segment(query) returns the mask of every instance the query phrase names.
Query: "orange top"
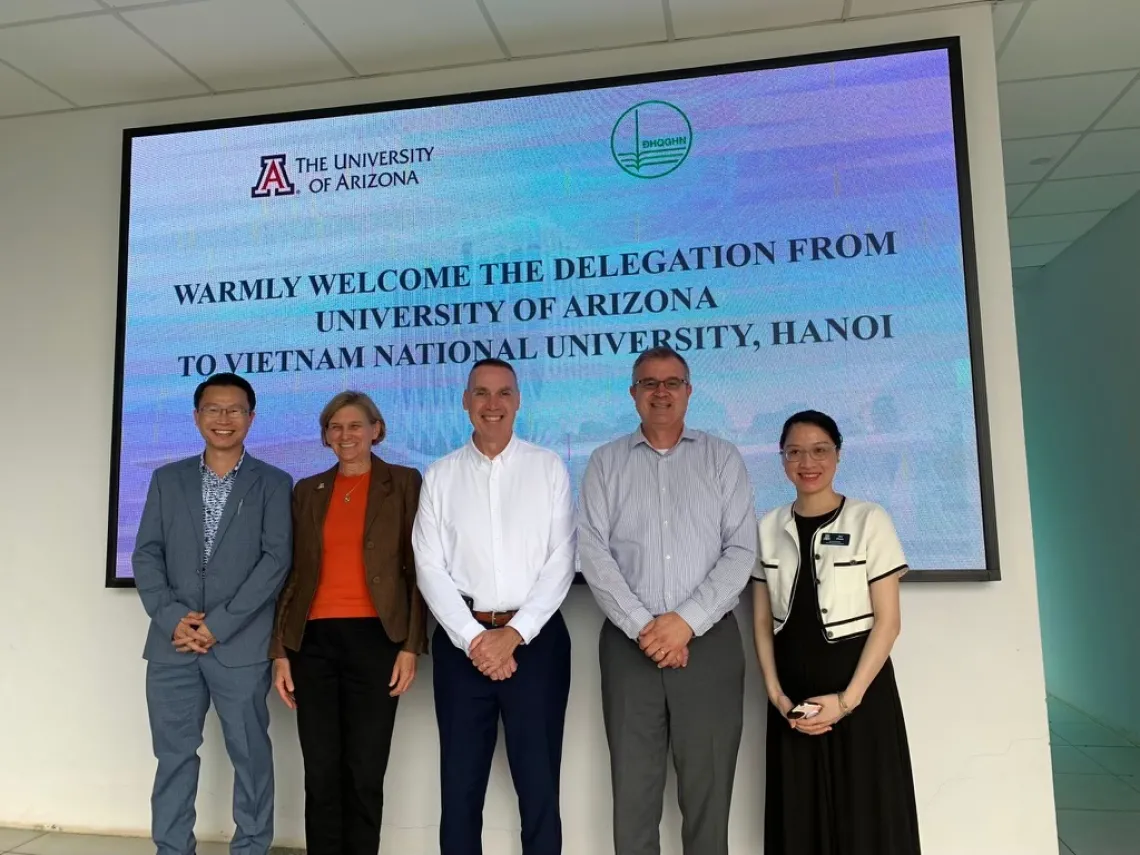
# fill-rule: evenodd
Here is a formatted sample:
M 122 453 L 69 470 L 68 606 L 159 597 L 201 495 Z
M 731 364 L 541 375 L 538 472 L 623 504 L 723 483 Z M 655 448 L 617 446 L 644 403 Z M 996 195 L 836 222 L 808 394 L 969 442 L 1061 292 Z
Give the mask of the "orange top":
M 374 617 L 378 615 L 369 591 L 363 553 L 365 519 L 370 477 L 370 472 L 359 476 L 336 476 L 323 529 L 323 547 L 319 583 L 309 612 L 308 619 Z

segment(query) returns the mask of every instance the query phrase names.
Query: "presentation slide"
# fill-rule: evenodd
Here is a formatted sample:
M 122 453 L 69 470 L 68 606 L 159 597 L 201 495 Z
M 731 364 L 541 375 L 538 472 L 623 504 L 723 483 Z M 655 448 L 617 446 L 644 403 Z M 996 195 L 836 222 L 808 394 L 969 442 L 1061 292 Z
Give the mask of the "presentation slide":
M 471 363 L 488 356 L 509 360 L 517 370 L 522 398 L 516 434 L 562 454 L 577 485 L 594 448 L 638 428 L 629 388 L 634 358 L 647 348 L 668 343 L 689 361 L 693 391 L 686 424 L 737 443 L 750 470 L 759 514 L 793 498 L 777 452 L 780 427 L 790 413 L 813 407 L 835 416 L 845 437 L 836 487 L 845 494 L 879 502 L 892 513 L 912 567 L 946 579 L 994 577 L 996 557 L 987 547 L 988 494 L 977 341 L 971 342 L 971 303 L 975 297 L 956 40 L 863 51 L 360 108 L 128 131 L 125 138 L 119 348 L 110 512 L 108 585 L 131 584 L 131 555 L 148 482 L 155 467 L 203 450 L 192 416 L 193 389 L 212 372 L 232 371 L 247 377 L 258 394 L 248 450 L 300 479 L 336 462 L 319 440 L 318 414 L 335 392 L 359 388 L 375 398 L 388 423 L 382 458 L 421 470 L 471 437 L 461 398 Z

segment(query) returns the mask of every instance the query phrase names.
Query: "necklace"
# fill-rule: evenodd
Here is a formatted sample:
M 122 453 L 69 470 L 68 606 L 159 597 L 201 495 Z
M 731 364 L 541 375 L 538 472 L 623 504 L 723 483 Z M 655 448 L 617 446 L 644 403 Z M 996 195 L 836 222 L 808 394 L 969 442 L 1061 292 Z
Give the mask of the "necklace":
M 356 490 L 360 485 L 362 483 L 366 480 L 364 476 L 360 476 L 355 485 L 345 493 L 343 499 L 346 504 L 350 503 L 350 499 L 352 492 Z

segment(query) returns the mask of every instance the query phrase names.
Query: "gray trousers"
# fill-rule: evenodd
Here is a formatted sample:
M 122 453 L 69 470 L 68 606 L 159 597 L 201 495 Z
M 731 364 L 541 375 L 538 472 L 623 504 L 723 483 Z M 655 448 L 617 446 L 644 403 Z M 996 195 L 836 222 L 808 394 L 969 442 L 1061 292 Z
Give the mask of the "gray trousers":
M 270 661 L 233 669 L 221 665 L 213 655 L 207 653 L 184 665 L 147 663 L 146 692 L 154 752 L 158 762 L 152 797 L 152 836 L 159 855 L 195 855 L 195 806 L 200 764 L 198 750 L 202 743 L 204 718 L 212 700 L 220 720 L 226 749 L 234 768 L 233 816 L 237 827 L 230 848 L 231 855 L 266 855 L 272 842 L 274 785 L 272 751 L 268 733 L 269 718 L 266 699 L 271 683 Z
M 684 855 L 727 855 L 729 813 L 742 726 L 743 710 L 744 659 L 741 636 L 732 613 L 690 644 L 690 661 L 684 669 L 661 669 L 609 620 L 603 625 L 599 646 L 604 720 L 611 761 L 615 855 L 658 855 L 668 755 L 671 745 L 682 818 L 682 838 Z

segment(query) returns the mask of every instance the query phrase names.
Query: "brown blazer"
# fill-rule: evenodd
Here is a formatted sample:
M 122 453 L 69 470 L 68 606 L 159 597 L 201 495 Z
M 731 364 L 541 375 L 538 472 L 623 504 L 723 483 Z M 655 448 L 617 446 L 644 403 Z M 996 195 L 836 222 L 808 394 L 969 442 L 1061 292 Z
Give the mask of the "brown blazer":
M 373 454 L 362 548 L 370 593 L 386 634 L 394 642 L 403 644 L 403 649 L 418 654 L 426 649 L 426 607 L 417 586 L 411 536 L 422 480 L 416 469 L 388 464 Z M 323 548 L 323 530 L 337 470 L 336 466 L 324 472 L 298 481 L 293 491 L 293 567 L 278 601 L 273 635 L 269 652 L 270 658 L 284 658 L 286 649 L 299 651 L 309 611 L 319 582 Z

